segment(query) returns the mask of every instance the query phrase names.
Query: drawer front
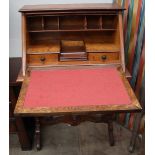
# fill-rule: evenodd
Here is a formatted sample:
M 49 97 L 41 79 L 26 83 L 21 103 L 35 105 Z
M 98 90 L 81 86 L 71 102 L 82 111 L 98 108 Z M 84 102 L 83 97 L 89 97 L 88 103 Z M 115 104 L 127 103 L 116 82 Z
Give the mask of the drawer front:
M 96 61 L 107 62 L 119 60 L 119 53 L 113 52 L 111 53 L 89 53 L 88 56 L 89 61 Z
M 36 65 L 34 64 L 39 65 L 46 65 L 51 63 L 54 62 L 58 61 L 58 54 L 37 54 L 33 55 L 29 54 L 28 56 L 27 54 L 27 60 L 28 64 L 32 65 Z

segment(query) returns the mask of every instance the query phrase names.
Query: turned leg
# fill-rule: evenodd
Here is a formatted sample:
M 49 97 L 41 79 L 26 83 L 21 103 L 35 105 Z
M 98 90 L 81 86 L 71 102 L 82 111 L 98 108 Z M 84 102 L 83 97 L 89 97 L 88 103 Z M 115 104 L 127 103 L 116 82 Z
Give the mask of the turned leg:
M 21 117 L 16 117 L 16 124 L 17 132 L 19 140 L 21 147 L 21 148 L 23 151 L 30 150 L 31 150 L 32 145 L 31 144 L 30 138 L 29 138 L 27 130 L 25 128 L 23 121 Z
M 41 149 L 41 142 L 40 129 L 40 122 L 39 118 L 35 118 L 35 137 L 36 145 L 36 149 L 39 150 Z
M 139 114 L 136 114 L 134 122 L 134 128 L 133 126 L 132 136 L 130 142 L 129 148 L 128 149 L 131 154 L 133 151 L 134 151 L 136 142 L 137 134 L 138 136 L 138 131 L 141 119 L 142 113 L 137 113 Z
M 15 124 L 14 126 L 17 130 L 17 134 L 19 139 L 20 145 L 22 150 L 27 151 L 25 150 L 30 150 L 31 148 L 31 142 L 30 138 L 28 134 L 28 132 L 25 127 L 25 125 L 22 118 L 20 117 L 15 117 L 13 113 L 15 105 L 16 105 L 17 97 L 16 99 L 15 93 L 13 89 L 14 88 L 10 86 L 9 89 L 9 101 L 11 101 L 9 112 L 10 117 L 14 118 L 12 119 L 15 120 Z
M 109 142 L 111 146 L 114 146 L 114 141 L 113 128 L 113 122 L 112 121 L 108 121 L 108 130 L 109 138 Z
M 142 136 L 142 142 L 140 151 L 139 155 L 145 155 L 145 130 Z

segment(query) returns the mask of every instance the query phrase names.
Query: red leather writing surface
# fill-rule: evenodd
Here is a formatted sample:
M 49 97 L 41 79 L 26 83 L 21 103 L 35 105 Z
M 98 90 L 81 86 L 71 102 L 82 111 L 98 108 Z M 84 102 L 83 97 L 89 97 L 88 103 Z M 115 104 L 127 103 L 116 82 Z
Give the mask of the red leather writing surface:
M 118 71 L 114 68 L 99 68 L 97 69 L 86 69 L 64 70 L 52 70 L 40 71 L 36 70 L 31 72 L 30 81 L 26 95 L 24 105 L 24 107 L 30 108 L 39 107 L 55 107 L 78 106 L 101 105 L 113 105 L 117 104 L 119 105 L 130 104 L 131 102 L 126 90 L 120 78 Z

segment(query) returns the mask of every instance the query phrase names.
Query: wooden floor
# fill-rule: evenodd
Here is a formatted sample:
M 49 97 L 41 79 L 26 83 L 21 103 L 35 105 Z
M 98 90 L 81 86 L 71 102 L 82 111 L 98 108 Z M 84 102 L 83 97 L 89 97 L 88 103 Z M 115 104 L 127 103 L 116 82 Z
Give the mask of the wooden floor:
M 106 125 L 101 123 L 97 124 L 92 123 L 88 122 L 85 122 L 75 127 L 69 126 L 65 124 L 61 124 L 50 126 L 44 127 L 42 130 L 43 147 L 41 151 L 37 151 L 34 146 L 32 150 L 33 151 L 21 151 L 19 144 L 18 139 L 16 135 L 10 135 L 10 155 L 138 155 L 139 154 L 140 146 L 140 142 L 138 139 L 136 144 L 135 153 L 131 154 L 127 151 L 127 147 L 128 147 L 131 135 L 131 132 L 126 129 L 115 123 L 114 122 L 114 126 L 115 146 L 111 147 L 109 145 Z

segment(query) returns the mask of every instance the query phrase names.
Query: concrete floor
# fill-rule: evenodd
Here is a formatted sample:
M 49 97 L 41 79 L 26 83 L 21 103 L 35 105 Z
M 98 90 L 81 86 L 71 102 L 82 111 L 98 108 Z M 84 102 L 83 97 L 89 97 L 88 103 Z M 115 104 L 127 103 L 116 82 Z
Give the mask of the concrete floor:
M 80 126 L 73 127 L 65 124 L 61 124 L 50 126 L 49 126 L 42 128 L 42 140 L 43 146 L 41 151 L 37 151 L 34 145 L 32 151 L 21 151 L 17 136 L 15 135 L 10 135 L 10 155 L 129 155 L 131 154 L 127 151 L 127 147 L 128 147 L 131 135 L 131 132 L 126 129 L 115 123 L 114 122 L 114 126 L 115 146 L 111 147 L 108 142 L 107 125 L 102 123 L 95 124 L 95 123 L 86 122 L 79 125 Z M 140 144 L 138 140 L 137 142 L 135 152 L 130 155 L 137 155 L 140 149 Z

